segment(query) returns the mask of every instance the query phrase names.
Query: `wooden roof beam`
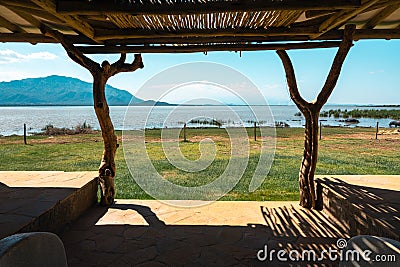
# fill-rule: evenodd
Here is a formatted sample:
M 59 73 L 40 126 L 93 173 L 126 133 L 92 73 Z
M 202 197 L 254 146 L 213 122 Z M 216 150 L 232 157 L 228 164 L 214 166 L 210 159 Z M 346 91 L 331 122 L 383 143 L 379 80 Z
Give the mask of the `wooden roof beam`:
M 18 42 L 39 43 L 58 43 L 58 41 L 50 37 L 44 36 L 43 34 L 23 33 L 0 33 L 0 42 Z M 74 43 L 87 44 L 95 44 L 93 41 L 83 36 L 75 35 L 67 35 L 64 37 Z
M 112 39 L 104 41 L 106 45 L 117 45 L 160 44 L 188 44 L 211 43 L 229 43 L 252 42 L 268 42 L 301 41 L 307 41 L 311 39 L 305 35 L 290 35 L 290 34 L 282 36 L 260 36 L 255 34 L 254 36 L 242 36 L 238 35 L 226 36 L 212 36 L 188 37 L 170 36 L 139 38 Z M 355 31 L 354 36 L 354 40 L 365 39 L 400 39 L 400 27 L 396 29 L 360 29 Z M 333 30 L 321 36 L 314 40 L 341 40 L 343 36 L 343 30 Z
M 3 27 L 9 30 L 14 33 L 26 33 L 26 31 L 22 28 L 17 25 L 16 25 L 5 18 L 1 16 L 0 17 L 0 27 Z
M 31 15 L 33 15 L 42 19 L 50 21 L 57 23 L 61 23 L 65 24 L 66 23 L 62 21 L 57 17 L 56 17 L 48 12 L 45 11 L 41 9 L 39 10 L 33 10 L 29 8 L 18 6 L 9 6 L 8 8 L 11 10 L 17 10 L 25 13 Z
M 29 0 L 20 0 L 16 1 L 10 0 L 0 0 L 0 4 L 6 6 L 6 7 L 10 6 L 15 7 L 20 7 L 27 8 L 35 10 L 40 10 L 42 9 L 38 6 L 34 4 Z
M 372 29 L 376 26 L 382 21 L 396 11 L 400 6 L 400 4 L 396 4 L 394 5 L 390 5 L 385 8 L 369 20 L 363 28 L 366 29 Z
M 362 13 L 370 7 L 379 2 L 381 0 L 371 0 L 367 2 L 366 2 L 359 7 L 355 9 L 348 11 L 350 10 L 344 10 L 337 13 L 333 15 L 322 23 L 321 24 L 319 28 L 319 33 L 309 36 L 312 38 L 310 39 L 315 39 L 325 33 L 331 30 L 339 27 L 346 23 L 348 20 L 356 16 L 361 13 Z
M 262 42 L 302 41 L 306 41 L 309 40 L 308 36 L 278 36 L 264 37 L 260 36 L 238 37 L 233 36 L 217 37 L 190 37 L 186 38 L 176 37 L 170 37 L 138 39 L 110 40 L 104 42 L 108 45 L 140 45 L 163 44 L 193 44 L 216 43 L 233 43 Z M 354 40 L 365 39 L 400 39 L 400 27 L 396 29 L 365 29 L 357 30 L 354 34 Z M 0 42 L 19 42 L 42 43 L 56 43 L 56 41 L 49 37 L 46 37 L 41 34 L 27 33 L 0 33 Z M 66 35 L 66 38 L 75 44 L 88 45 L 92 45 L 96 44 L 93 40 L 81 35 Z M 341 40 L 343 36 L 343 30 L 333 30 L 317 38 L 317 40 Z
M 125 53 L 192 53 L 199 52 L 222 51 L 249 51 L 270 50 L 274 50 L 285 49 L 283 50 L 300 49 L 325 48 L 337 47 L 340 45 L 340 41 L 327 41 L 323 42 L 311 42 L 293 43 L 261 44 L 221 44 L 199 45 L 171 46 L 121 46 L 82 46 L 77 48 L 84 54 L 102 54 Z
M 201 29 L 195 30 L 189 29 L 185 29 L 167 32 L 165 31 L 141 29 L 128 29 L 106 30 L 100 30 L 96 31 L 95 39 L 99 40 L 103 40 L 145 38 L 172 37 L 182 38 L 187 37 L 211 37 L 234 36 L 240 37 L 247 36 L 262 36 L 266 37 L 273 36 L 302 35 L 310 35 L 317 32 L 317 27 L 313 26 L 314 27 L 293 27 L 289 28 L 283 27 L 272 27 L 265 29 Z
M 89 24 L 77 16 L 66 15 L 64 14 L 59 14 L 56 10 L 56 4 L 55 0 L 31 0 L 31 3 L 32 2 L 48 12 L 52 15 L 58 18 L 62 21 L 63 21 L 71 27 L 82 34 L 96 42 L 97 42 L 94 38 L 95 32 L 94 28 Z
M 194 14 L 218 12 L 235 12 L 240 11 L 244 12 L 261 11 L 290 10 L 323 10 L 346 9 L 358 7 L 362 4 L 360 0 L 326 0 L 322 1 L 308 0 L 282 0 L 276 1 L 254 0 L 218 1 L 200 2 L 202 1 L 178 1 L 171 4 L 167 3 L 163 4 L 153 4 L 149 3 L 141 4 L 133 3 L 131 4 L 126 1 L 117 1 L 117 3 L 114 1 L 79 1 L 76 0 L 72 1 L 57 1 L 57 12 L 62 14 L 81 15 L 91 15 L 111 13 L 114 14 L 121 14 L 160 15 L 175 15 Z

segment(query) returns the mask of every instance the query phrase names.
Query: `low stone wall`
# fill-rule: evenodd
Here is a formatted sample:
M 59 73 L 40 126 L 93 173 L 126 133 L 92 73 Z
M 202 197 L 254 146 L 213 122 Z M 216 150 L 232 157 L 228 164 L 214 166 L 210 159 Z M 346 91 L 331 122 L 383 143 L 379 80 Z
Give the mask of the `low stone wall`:
M 20 229 L 19 233 L 38 231 L 44 231 L 57 233 L 61 231 L 65 226 L 74 221 L 88 209 L 97 203 L 98 179 L 96 177 L 81 188 L 76 190 L 76 191 L 64 199 L 55 204 L 54 207 L 37 217 L 27 225 Z
M 350 197 L 342 195 L 340 190 L 335 190 L 335 186 L 332 186 L 333 184 L 337 186 L 337 181 L 331 181 L 327 178 L 323 179 L 316 179 L 317 185 L 317 194 L 324 211 L 333 221 L 351 236 L 360 235 L 368 235 L 385 237 L 396 240 L 400 240 L 399 229 L 394 228 L 390 223 L 391 215 L 386 213 L 381 216 L 380 218 L 379 213 L 371 214 L 366 206 L 368 206 L 372 211 L 374 208 L 374 204 L 363 203 L 363 205 L 358 205 L 358 202 L 354 203 Z M 392 219 L 394 218 L 396 211 L 393 211 Z M 383 215 L 384 216 L 389 220 L 382 219 Z M 356 194 L 360 192 L 353 192 Z M 365 192 L 366 195 L 369 192 Z

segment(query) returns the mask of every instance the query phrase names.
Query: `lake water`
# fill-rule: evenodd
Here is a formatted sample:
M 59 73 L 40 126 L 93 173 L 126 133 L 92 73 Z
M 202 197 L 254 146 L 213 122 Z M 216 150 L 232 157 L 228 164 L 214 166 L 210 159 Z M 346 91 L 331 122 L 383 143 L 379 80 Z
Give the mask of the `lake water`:
M 119 130 L 126 129 L 160 128 L 165 127 L 182 127 L 184 122 L 188 122 L 192 119 L 204 120 L 204 119 L 221 121 L 224 127 L 228 127 L 251 126 L 255 120 L 264 126 L 273 126 L 277 122 L 282 122 L 286 123 L 291 127 L 303 127 L 304 123 L 304 118 L 293 115 L 298 111 L 297 106 L 254 106 L 250 107 L 242 106 L 166 106 L 146 107 L 140 106 L 132 107 L 111 107 L 110 112 L 115 128 Z M 23 135 L 23 124 L 27 123 L 28 133 L 37 132 L 41 130 L 44 126 L 51 124 L 57 127 L 63 127 L 72 128 L 85 121 L 96 129 L 100 129 L 93 108 L 89 106 L 82 107 L 71 106 L 40 106 L 36 107 L 0 107 L 0 135 Z M 366 127 L 375 127 L 378 120 L 380 127 L 387 127 L 391 119 L 378 119 L 360 118 L 357 126 Z M 355 127 L 355 125 L 349 125 L 334 118 L 321 118 L 323 125 Z M 373 107 L 345 106 L 325 106 L 323 110 L 336 109 L 338 108 L 350 110 L 355 109 L 370 109 Z M 189 123 L 188 127 L 202 126 L 198 124 Z M 380 106 L 375 109 L 383 109 Z M 273 113 L 271 117 L 269 110 Z

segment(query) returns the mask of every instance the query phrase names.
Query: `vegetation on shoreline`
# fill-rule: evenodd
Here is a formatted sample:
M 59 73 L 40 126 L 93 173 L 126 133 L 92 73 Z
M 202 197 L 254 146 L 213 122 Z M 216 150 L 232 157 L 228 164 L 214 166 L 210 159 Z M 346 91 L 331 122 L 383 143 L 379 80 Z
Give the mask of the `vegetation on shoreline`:
M 80 123 L 72 129 L 63 127 L 62 128 L 56 127 L 55 127 L 51 124 L 46 125 L 43 129 L 42 127 L 42 132 L 36 133 L 36 135 L 56 136 L 59 135 L 66 135 L 87 134 L 92 134 L 95 132 L 89 124 L 85 121 L 84 123 Z
M 320 117 L 324 117 L 345 118 L 374 118 L 379 119 L 384 118 L 388 118 L 396 120 L 400 119 L 400 110 L 398 109 L 356 109 L 348 111 L 347 109 L 343 110 L 339 109 L 335 109 L 335 110 L 332 109 L 328 111 L 323 111 L 320 113 Z
M 97 171 L 103 149 L 102 137 L 100 131 L 89 134 L 67 135 L 54 136 L 52 139 L 47 136 L 28 136 L 28 145 L 24 145 L 21 136 L 0 137 L 0 171 Z M 320 142 L 319 157 L 316 174 L 338 175 L 343 174 L 398 174 L 398 169 L 393 167 L 400 165 L 398 150 L 399 137 L 393 136 L 382 138 L 375 140 L 375 130 L 366 128 L 324 128 L 322 139 Z M 248 193 L 248 187 L 257 164 L 263 142 L 268 142 L 268 137 L 254 141 L 252 137 L 253 129 L 249 128 L 250 156 L 248 165 L 245 174 L 233 190 L 221 200 L 298 200 L 298 172 L 302 156 L 304 139 L 304 129 L 298 128 L 277 128 L 276 151 L 272 167 L 262 186 L 253 193 Z M 188 173 L 174 167 L 164 155 L 160 140 L 161 130 L 146 130 L 146 145 L 148 154 L 158 172 L 166 179 L 174 183 L 189 186 L 196 186 L 216 178 L 222 173 L 230 158 L 230 141 L 225 129 L 213 128 L 187 129 L 187 137 L 190 142 L 180 142 L 179 147 L 183 155 L 192 160 L 198 159 L 200 154 L 199 145 L 200 141 L 206 138 L 212 139 L 217 149 L 216 157 L 213 163 L 209 167 L 202 171 L 194 173 Z M 128 169 L 121 146 L 117 151 L 116 163 L 117 167 L 116 187 L 117 193 L 116 198 L 150 199 L 150 198 L 135 182 Z M 117 132 L 119 143 L 121 143 L 121 132 Z
M 400 109 L 355 109 L 348 111 L 347 109 L 341 110 L 343 109 L 331 109 L 327 111 L 321 111 L 320 117 L 325 118 L 331 117 L 336 118 L 373 118 L 377 119 L 388 118 L 395 120 L 400 120 Z M 301 112 L 296 112 L 293 116 L 302 116 Z M 398 107 L 394 105 L 393 107 Z M 381 106 L 384 107 L 386 106 Z

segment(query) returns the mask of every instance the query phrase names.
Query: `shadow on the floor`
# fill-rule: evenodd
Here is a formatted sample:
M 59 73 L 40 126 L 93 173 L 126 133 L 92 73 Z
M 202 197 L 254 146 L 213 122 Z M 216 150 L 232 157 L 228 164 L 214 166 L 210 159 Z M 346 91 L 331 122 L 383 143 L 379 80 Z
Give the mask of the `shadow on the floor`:
M 181 225 L 167 225 L 147 206 L 128 204 L 114 204 L 110 209 L 99 207 L 93 208 L 77 222 L 61 235 L 66 248 L 69 266 L 136 266 L 147 263 L 147 266 L 229 266 L 233 265 L 244 266 L 286 266 L 291 261 L 288 252 L 292 251 L 291 257 L 300 259 L 291 263 L 296 266 L 317 262 L 312 253 L 318 258 L 323 250 L 336 249 L 336 242 L 338 238 L 347 237 L 344 232 L 332 225 L 326 217 L 320 212 L 308 211 L 295 207 L 270 208 L 262 206 L 260 210 L 266 221 L 266 225 L 250 224 L 243 226 Z M 133 210 L 137 212 L 136 216 L 141 216 L 148 225 L 95 225 L 107 212 L 118 212 L 122 210 Z M 320 263 L 334 265 L 338 263 L 325 258 Z M 287 251 L 279 257 L 288 261 L 279 260 L 277 254 L 280 249 Z M 303 260 L 301 253 L 305 250 L 312 251 L 305 254 Z M 246 212 L 244 209 L 237 212 Z
M 38 219 L 41 215 L 46 213 L 55 205 L 76 191 L 74 188 L 66 188 L 18 187 L 10 187 L 3 183 L 0 183 L 0 239 L 18 232 L 40 231 L 47 231 L 56 232 L 60 230 L 60 225 L 54 223 L 54 220 L 50 221 Z

